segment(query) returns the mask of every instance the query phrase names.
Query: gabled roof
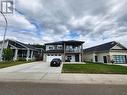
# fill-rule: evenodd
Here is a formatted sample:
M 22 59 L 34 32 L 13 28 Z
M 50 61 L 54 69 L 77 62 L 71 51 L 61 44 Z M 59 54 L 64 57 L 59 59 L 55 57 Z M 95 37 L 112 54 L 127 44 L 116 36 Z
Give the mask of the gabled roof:
M 65 43 L 70 44 L 68 43 L 75 44 L 83 44 L 85 42 L 83 41 L 79 41 L 73 40 L 69 40 L 67 41 L 61 41 L 49 43 L 44 44 L 47 45 L 63 45 Z
M 127 49 L 119 43 L 115 41 L 111 41 L 113 42 L 110 42 L 103 44 L 92 47 L 84 49 L 84 52 L 88 52 L 101 51 L 108 51 L 116 45 L 121 45 L 119 46 L 123 47 L 126 51 Z
M 27 48 L 32 50 L 36 50 L 36 48 L 28 44 L 25 44 L 15 40 L 6 39 L 5 42 L 8 41 L 9 44 L 12 45 L 17 48 Z M 2 42 L 2 41 L 1 40 L 1 42 Z

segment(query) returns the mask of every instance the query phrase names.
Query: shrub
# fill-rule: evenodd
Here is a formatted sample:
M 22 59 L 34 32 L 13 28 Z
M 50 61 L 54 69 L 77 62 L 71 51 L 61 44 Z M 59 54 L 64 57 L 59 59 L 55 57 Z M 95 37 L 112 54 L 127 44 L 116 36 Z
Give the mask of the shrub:
M 13 59 L 13 51 L 9 48 L 7 48 L 3 50 L 3 58 L 5 61 L 9 61 Z
M 19 61 L 26 61 L 26 58 L 22 58 L 20 57 L 16 60 Z

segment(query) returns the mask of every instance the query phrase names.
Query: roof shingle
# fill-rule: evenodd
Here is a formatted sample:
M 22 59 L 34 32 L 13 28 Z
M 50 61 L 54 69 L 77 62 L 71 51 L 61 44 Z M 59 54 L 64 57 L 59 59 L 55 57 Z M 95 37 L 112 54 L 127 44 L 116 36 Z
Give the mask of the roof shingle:
M 99 45 L 89 48 L 84 49 L 84 52 L 88 52 L 99 51 L 108 51 L 109 50 L 116 45 L 118 44 L 120 44 L 114 41 L 111 41 L 113 42 L 109 42 L 104 44 Z

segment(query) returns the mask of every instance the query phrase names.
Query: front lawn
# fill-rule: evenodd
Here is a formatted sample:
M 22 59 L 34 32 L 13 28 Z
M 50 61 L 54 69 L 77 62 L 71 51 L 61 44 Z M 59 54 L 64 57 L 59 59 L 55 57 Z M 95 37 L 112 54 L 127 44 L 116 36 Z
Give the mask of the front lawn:
M 63 73 L 80 73 L 95 74 L 127 74 L 127 67 L 115 65 L 100 64 L 90 63 L 86 63 L 88 64 L 64 64 L 62 70 Z
M 12 66 L 21 64 L 28 63 L 30 62 L 28 61 L 14 61 L 16 62 L 12 61 L 8 61 L 4 62 L 0 62 L 0 68 L 3 68 Z

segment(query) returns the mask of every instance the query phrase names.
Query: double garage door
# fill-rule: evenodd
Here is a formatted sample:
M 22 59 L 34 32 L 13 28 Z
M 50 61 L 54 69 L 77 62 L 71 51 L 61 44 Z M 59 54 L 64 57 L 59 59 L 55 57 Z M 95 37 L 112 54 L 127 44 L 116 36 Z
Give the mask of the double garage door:
M 113 55 L 113 59 L 115 62 L 116 63 L 122 63 L 120 64 L 124 63 L 127 63 L 127 59 L 126 55 Z
M 48 56 L 47 54 L 46 61 L 47 62 L 51 62 L 52 59 L 57 58 L 58 58 L 62 60 L 62 55 L 58 54 L 49 54 Z

